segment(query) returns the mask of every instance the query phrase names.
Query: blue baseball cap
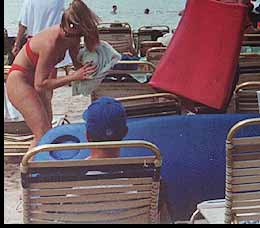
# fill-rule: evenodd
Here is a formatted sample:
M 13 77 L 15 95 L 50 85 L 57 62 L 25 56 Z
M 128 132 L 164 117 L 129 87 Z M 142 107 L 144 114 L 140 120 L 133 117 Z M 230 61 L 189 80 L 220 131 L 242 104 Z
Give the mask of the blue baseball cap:
M 83 114 L 83 118 L 86 122 L 86 131 L 93 141 L 115 141 L 123 139 L 126 135 L 128 130 L 127 123 L 127 118 L 125 110 L 122 104 L 118 101 L 110 97 L 105 96 L 100 98 L 93 102 Z

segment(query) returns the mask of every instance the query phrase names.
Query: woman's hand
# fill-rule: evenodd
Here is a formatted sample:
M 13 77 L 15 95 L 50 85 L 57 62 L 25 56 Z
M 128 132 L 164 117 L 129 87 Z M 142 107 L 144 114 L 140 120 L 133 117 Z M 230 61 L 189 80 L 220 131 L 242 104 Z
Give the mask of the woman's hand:
M 79 80 L 83 80 L 92 79 L 89 76 L 94 73 L 96 72 L 97 68 L 97 66 L 92 64 L 93 63 L 88 63 L 86 64 L 73 73 L 72 78 L 73 76 L 73 80 L 77 81 Z

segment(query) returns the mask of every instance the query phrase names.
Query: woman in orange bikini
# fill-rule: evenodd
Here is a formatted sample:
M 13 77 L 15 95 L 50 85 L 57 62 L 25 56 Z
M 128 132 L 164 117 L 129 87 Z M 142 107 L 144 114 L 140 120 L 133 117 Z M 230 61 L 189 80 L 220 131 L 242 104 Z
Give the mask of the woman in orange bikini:
M 25 121 L 32 131 L 34 135 L 34 139 L 31 144 L 30 149 L 35 146 L 41 137 L 51 128 L 52 116 L 51 100 L 53 89 L 66 85 L 73 81 L 88 79 L 89 75 L 96 71 L 96 66 L 89 64 L 82 66 L 77 61 L 77 56 L 80 45 L 80 37 L 84 36 L 85 45 L 92 52 L 99 43 L 99 38 L 97 26 L 99 19 L 81 0 L 74 0 L 63 14 L 61 24 L 53 26 L 41 32 L 29 40 L 17 55 L 9 72 L 6 86 L 9 99 L 16 109 L 18 109 L 23 116 Z M 56 78 L 54 73 L 55 71 L 55 65 L 60 62 L 64 58 L 66 50 L 69 50 L 74 65 L 77 70 L 69 76 Z

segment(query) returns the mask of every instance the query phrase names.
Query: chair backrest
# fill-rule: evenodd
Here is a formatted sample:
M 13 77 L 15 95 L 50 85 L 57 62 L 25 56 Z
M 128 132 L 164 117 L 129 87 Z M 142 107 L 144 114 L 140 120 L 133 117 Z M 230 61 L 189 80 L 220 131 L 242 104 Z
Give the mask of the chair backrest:
M 148 142 L 142 141 L 122 141 L 120 142 L 108 142 L 90 143 L 45 145 L 37 147 L 28 152 L 23 158 L 21 165 L 21 170 L 23 193 L 23 213 L 24 223 L 158 223 L 158 202 L 160 182 L 160 175 L 161 159 L 159 149 L 154 145 Z M 33 162 L 29 160 L 36 154 L 45 151 L 56 151 L 70 149 L 76 150 L 87 148 L 91 149 L 98 148 L 121 148 L 126 147 L 145 148 L 153 152 L 152 156 L 120 158 L 84 160 L 42 161 Z
M 258 113 L 258 105 L 257 92 L 255 91 L 259 90 L 260 86 L 260 81 L 253 81 L 251 82 L 246 82 L 241 84 L 237 86 L 234 92 L 235 100 L 235 105 L 236 105 L 235 109 L 237 113 Z
M 260 136 L 242 137 L 238 138 L 236 134 L 242 129 L 251 125 L 260 125 L 260 118 L 253 119 L 250 119 L 239 122 L 232 127 L 227 137 L 226 146 L 226 188 L 225 219 L 225 223 L 237 223 L 243 221 L 251 221 L 256 220 L 260 221 Z
M 239 61 L 240 73 L 260 73 L 260 54 L 256 53 L 242 53 L 240 56 Z
M 167 48 L 165 47 L 155 47 L 148 49 L 146 53 L 146 57 L 147 61 L 148 61 L 155 65 L 155 66 L 157 65 L 164 54 Z
M 241 45 L 246 46 L 260 46 L 260 33 L 255 33 L 253 34 L 244 34 L 243 44 Z
M 152 116 L 173 115 L 180 115 L 181 113 L 181 103 L 179 98 L 173 94 L 167 93 L 158 93 L 154 94 L 140 95 L 120 98 L 116 98 L 121 102 L 122 102 L 126 110 L 127 116 L 130 117 L 145 117 Z
M 163 47 L 163 44 L 161 42 L 157 41 L 142 41 L 140 44 L 140 49 L 139 47 L 140 52 L 140 56 L 142 57 L 146 56 L 147 52 L 150 48 L 157 47 Z
M 129 52 L 135 55 L 136 54 L 133 35 L 131 27 L 128 23 L 123 23 L 119 22 L 121 23 L 100 23 L 98 26 L 99 33 L 100 39 L 105 41 L 109 43 L 112 46 L 119 52 L 121 53 L 125 52 Z
M 239 81 L 237 85 L 239 85 L 245 82 L 258 81 L 260 81 L 260 72 L 258 73 L 244 73 L 240 74 L 239 79 Z
M 33 133 L 32 132 L 25 122 L 26 121 L 5 121 L 4 124 L 4 156 L 7 157 L 20 157 L 24 155 L 26 151 L 27 152 L 30 145 L 34 137 Z M 56 114 L 53 116 L 52 127 L 55 127 L 66 124 L 70 124 L 70 123 L 67 118 L 67 114 Z
M 115 98 L 132 96 L 136 95 L 149 94 L 154 93 L 157 91 L 150 86 L 145 82 L 149 81 L 156 67 L 152 63 L 145 61 L 119 61 L 117 66 L 121 65 L 123 67 L 119 70 L 111 70 L 109 73 L 99 86 L 92 92 L 91 97 L 92 101 L 97 99 L 103 96 L 110 96 Z M 141 80 L 144 83 L 140 83 Z
M 139 51 L 141 42 L 146 41 L 156 41 L 158 37 L 160 37 L 164 35 L 165 34 L 170 32 L 170 30 L 169 26 L 163 25 L 155 25 L 153 26 L 143 26 L 138 29 L 138 49 Z

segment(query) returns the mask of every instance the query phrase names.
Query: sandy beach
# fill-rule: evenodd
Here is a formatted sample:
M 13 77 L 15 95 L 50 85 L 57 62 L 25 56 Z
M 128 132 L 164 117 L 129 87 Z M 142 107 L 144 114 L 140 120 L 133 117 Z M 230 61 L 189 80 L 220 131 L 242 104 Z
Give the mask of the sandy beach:
M 7 224 L 22 223 L 22 203 L 21 199 L 22 195 L 22 189 L 20 183 L 20 176 L 19 163 L 12 163 L 5 161 L 4 164 L 4 223 Z M 53 114 L 66 114 L 68 120 L 72 123 L 78 122 L 82 122 L 82 112 L 86 109 L 90 102 L 90 98 L 79 95 L 80 96 L 72 96 L 72 87 L 67 86 L 59 88 L 54 91 L 52 106 L 53 106 Z

